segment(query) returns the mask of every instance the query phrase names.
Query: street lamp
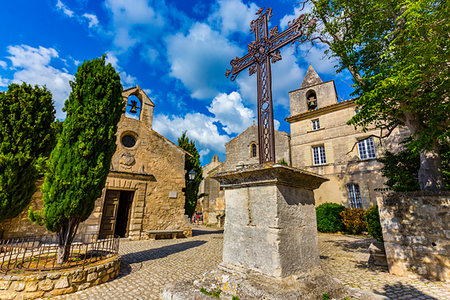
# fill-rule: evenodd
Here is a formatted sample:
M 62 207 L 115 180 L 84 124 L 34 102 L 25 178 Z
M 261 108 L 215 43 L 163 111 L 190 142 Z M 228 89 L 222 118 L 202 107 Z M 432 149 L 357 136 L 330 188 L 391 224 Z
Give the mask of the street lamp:
M 196 171 L 195 173 L 192 169 L 190 172 L 189 170 L 188 177 L 189 181 L 193 181 L 194 180 L 196 176 Z

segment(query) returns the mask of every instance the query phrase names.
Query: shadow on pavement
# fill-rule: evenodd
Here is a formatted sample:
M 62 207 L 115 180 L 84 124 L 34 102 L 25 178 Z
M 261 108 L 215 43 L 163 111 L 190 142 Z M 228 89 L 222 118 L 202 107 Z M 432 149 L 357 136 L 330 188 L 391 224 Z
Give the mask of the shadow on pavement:
M 196 236 L 212 234 L 219 234 L 223 233 L 223 229 L 219 230 L 215 230 L 211 231 L 207 230 L 193 229 L 192 232 L 192 236 Z
M 413 286 L 408 284 L 404 284 L 399 282 L 394 284 L 387 284 L 383 286 L 384 291 L 373 290 L 374 293 L 388 297 L 390 299 L 432 299 L 437 300 L 438 298 L 425 294 Z
M 206 241 L 190 241 L 162 247 L 153 249 L 150 249 L 138 252 L 128 253 L 122 256 L 121 268 L 119 277 L 122 277 L 132 272 L 135 268 L 130 265 L 141 263 L 152 260 L 163 258 L 173 254 L 187 250 L 196 247 L 200 246 L 206 243 Z

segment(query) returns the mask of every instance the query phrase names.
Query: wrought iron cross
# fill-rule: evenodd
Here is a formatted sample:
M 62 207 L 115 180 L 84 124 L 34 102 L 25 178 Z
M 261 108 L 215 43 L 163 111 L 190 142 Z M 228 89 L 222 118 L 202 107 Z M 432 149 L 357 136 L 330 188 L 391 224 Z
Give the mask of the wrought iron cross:
M 255 32 L 255 40 L 248 45 L 248 53 L 244 56 L 240 58 L 237 57 L 230 62 L 232 69 L 226 71 L 225 75 L 233 81 L 234 81 L 239 73 L 249 67 L 249 76 L 257 72 L 257 78 L 258 126 L 259 158 L 259 163 L 275 162 L 275 146 L 274 135 L 273 114 L 271 76 L 271 62 L 274 63 L 282 59 L 280 49 L 284 46 L 297 41 L 305 41 L 308 37 L 302 30 L 315 24 L 316 20 L 312 19 L 305 25 L 306 15 L 301 15 L 296 19 L 288 23 L 288 28 L 279 34 L 277 26 L 268 31 L 268 22 L 272 16 L 272 9 L 268 8 L 265 12 L 263 7 L 257 12 L 258 18 L 250 22 L 251 32 Z

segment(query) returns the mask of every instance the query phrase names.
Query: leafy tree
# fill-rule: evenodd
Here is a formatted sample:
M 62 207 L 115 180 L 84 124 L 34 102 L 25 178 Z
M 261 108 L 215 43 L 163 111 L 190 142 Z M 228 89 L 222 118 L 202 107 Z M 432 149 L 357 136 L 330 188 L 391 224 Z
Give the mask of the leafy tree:
M 24 83 L 20 85 L 16 84 L 9 85 L 8 90 L 0 93 L 0 222 L 17 216 L 28 205 L 35 190 L 35 182 L 41 170 L 40 166 L 44 164 L 55 143 L 55 133 L 52 127 L 55 117 L 55 113 L 51 94 L 46 88 L 34 87 Z
M 390 187 L 392 190 L 401 192 L 408 191 L 416 191 L 420 189 L 417 179 L 420 166 L 420 158 L 419 153 L 411 151 L 408 147 L 398 153 L 394 153 L 387 151 L 384 153 L 383 157 L 378 159 L 383 165 L 382 172 L 384 177 L 388 178 L 386 185 Z M 448 144 L 440 146 L 439 150 L 441 154 L 442 161 L 443 181 L 446 189 L 450 189 L 450 147 Z
M 117 126 L 123 110 L 122 88 L 119 75 L 110 64 L 105 65 L 105 56 L 97 59 L 86 61 L 79 67 L 75 76 L 75 81 L 71 83 L 72 91 L 69 98 L 65 103 L 64 110 L 68 113 L 56 146 L 51 154 L 49 170 L 46 174 L 42 189 L 43 193 L 44 208 L 42 212 L 29 212 L 30 219 L 39 223 L 43 223 L 49 231 L 57 233 L 59 247 L 58 256 L 58 264 L 67 261 L 71 244 L 75 236 L 79 224 L 88 218 L 94 207 L 95 200 L 100 197 L 108 174 L 112 156 L 116 148 L 116 136 Z
M 198 194 L 199 190 L 199 186 L 203 178 L 202 176 L 203 172 L 202 168 L 200 164 L 200 156 L 196 148 L 194 141 L 189 140 L 186 134 L 186 131 L 184 131 L 181 136 L 178 140 L 178 145 L 193 156 L 186 156 L 185 165 L 185 172 L 186 170 L 185 179 L 186 183 L 185 194 L 185 210 L 186 214 L 190 217 L 194 214 L 198 199 L 202 196 Z M 195 176 L 194 180 L 189 180 L 189 174 L 191 171 L 195 172 Z
M 440 0 L 367 0 L 363 1 L 353 0 L 311 0 L 313 7 L 312 14 L 318 21 L 312 41 L 321 41 L 329 46 L 329 53 L 339 59 L 339 72 L 347 68 L 354 77 L 356 102 L 361 111 L 348 122 L 367 130 L 372 127 L 381 128 L 382 137 L 389 135 L 399 124 L 409 129 L 412 139 L 408 147 L 420 155 L 420 167 L 418 173 L 419 186 L 423 190 L 443 190 L 439 145 L 448 143 L 450 137 L 449 124 L 449 68 L 448 60 L 450 48 L 448 45 L 450 22 L 448 22 L 449 2 Z

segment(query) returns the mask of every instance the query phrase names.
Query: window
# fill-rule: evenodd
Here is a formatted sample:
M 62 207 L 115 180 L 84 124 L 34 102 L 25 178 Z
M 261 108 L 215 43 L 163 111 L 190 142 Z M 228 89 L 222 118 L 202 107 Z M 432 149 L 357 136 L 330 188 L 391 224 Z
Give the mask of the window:
M 123 145 L 128 148 L 131 148 L 135 146 L 136 142 L 136 140 L 134 136 L 130 134 L 127 134 L 123 136 L 121 140 Z
M 348 186 L 347 184 L 348 197 L 350 205 L 350 208 L 362 208 L 362 203 L 359 186 L 358 184 L 349 184 Z
M 319 165 L 326 164 L 325 150 L 323 145 L 319 146 L 317 146 L 312 148 L 313 152 L 313 164 L 315 165 Z
M 376 158 L 376 154 L 375 147 L 374 143 L 373 138 L 366 138 L 368 139 L 360 140 L 358 143 L 359 156 L 361 160 L 371 159 Z
M 319 119 L 315 119 L 317 120 L 312 120 L 312 130 L 316 130 L 320 129 Z
M 312 110 L 317 109 L 317 99 L 316 94 L 313 90 L 309 91 L 308 92 L 306 95 L 307 100 L 307 104 L 308 110 Z
M 252 144 L 251 147 L 251 157 L 256 157 L 257 155 L 257 149 L 256 144 Z

